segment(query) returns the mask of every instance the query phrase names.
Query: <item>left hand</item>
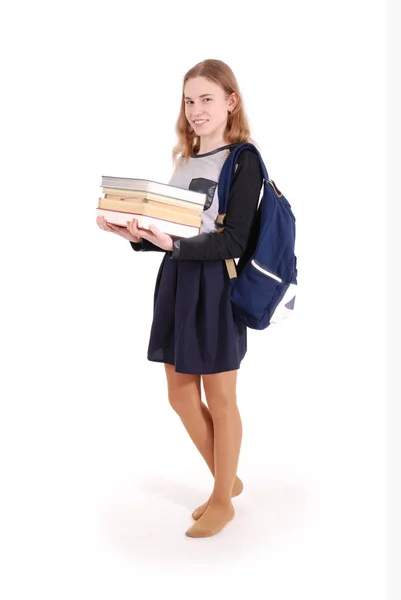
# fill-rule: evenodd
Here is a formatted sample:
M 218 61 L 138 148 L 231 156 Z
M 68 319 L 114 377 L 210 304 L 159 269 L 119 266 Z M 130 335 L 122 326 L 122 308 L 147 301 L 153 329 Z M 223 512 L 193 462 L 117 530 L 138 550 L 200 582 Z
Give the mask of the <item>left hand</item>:
M 129 222 L 127 222 L 127 229 L 132 235 L 140 237 L 145 239 L 164 250 L 169 251 L 173 251 L 173 239 L 167 234 L 161 231 L 153 224 L 149 226 L 149 229 L 142 229 L 137 226 L 137 219 L 133 219 Z

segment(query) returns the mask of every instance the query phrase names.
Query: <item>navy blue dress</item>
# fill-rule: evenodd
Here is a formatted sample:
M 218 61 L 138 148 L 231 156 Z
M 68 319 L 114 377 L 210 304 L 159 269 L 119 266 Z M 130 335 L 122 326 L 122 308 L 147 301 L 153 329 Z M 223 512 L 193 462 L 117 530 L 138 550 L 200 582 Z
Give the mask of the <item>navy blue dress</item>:
M 231 285 L 224 260 L 171 260 L 167 252 L 161 263 L 156 280 L 154 296 L 154 311 L 147 356 L 148 360 L 175 365 L 176 372 L 192 374 L 211 374 L 238 369 L 247 349 L 247 329 L 245 325 L 235 323 L 230 298 Z
M 153 317 L 147 354 L 148 360 L 174 365 L 177 372 L 191 374 L 212 374 L 239 369 L 247 350 L 247 327 L 235 320 L 230 299 L 231 283 L 224 260 L 226 256 L 240 257 L 252 234 L 251 227 L 254 222 L 263 178 L 258 157 L 253 152 L 243 151 L 238 161 L 238 169 L 231 186 L 224 231 L 217 234 L 215 220 L 218 214 L 218 178 L 227 153 L 235 144 L 229 144 L 208 153 L 192 156 L 186 163 L 180 162 L 169 183 L 184 188 L 206 193 L 200 233 L 193 241 L 181 240 L 180 259 L 165 251 L 156 279 L 154 297 Z M 134 250 L 151 250 L 164 251 L 144 239 L 140 244 L 131 244 Z

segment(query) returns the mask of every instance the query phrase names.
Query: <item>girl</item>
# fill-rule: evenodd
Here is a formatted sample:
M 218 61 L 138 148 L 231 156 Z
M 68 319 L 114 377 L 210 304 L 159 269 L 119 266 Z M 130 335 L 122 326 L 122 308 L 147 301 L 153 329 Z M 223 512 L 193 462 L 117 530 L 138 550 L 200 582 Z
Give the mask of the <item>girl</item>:
M 210 498 L 192 513 L 196 522 L 185 534 L 190 537 L 215 536 L 235 515 L 232 498 L 240 494 L 243 488 L 242 481 L 236 475 L 242 437 L 242 423 L 237 404 L 236 387 L 238 369 L 247 349 L 247 327 L 235 321 L 230 301 L 230 280 L 224 259 L 241 257 L 254 239 L 254 227 L 263 176 L 257 155 L 248 149 L 240 154 L 231 187 L 223 230 L 217 230 L 218 201 L 217 188 L 220 171 L 228 152 L 238 144 L 251 141 L 249 127 L 237 81 L 230 67 L 218 60 L 205 60 L 188 71 L 184 77 L 180 112 L 176 126 L 178 142 L 173 151 L 174 172 L 169 184 L 205 193 L 207 198 L 202 215 L 200 234 L 191 238 L 175 240 L 152 225 L 149 229 L 138 228 L 137 219 L 127 223 L 127 228 L 107 224 L 103 217 L 97 217 L 98 226 L 106 231 L 113 232 L 128 240 L 135 251 L 160 251 L 164 253 L 155 283 L 154 310 L 147 356 L 148 360 L 163 363 L 166 372 L 169 402 L 179 416 L 214 477 L 214 486 Z M 201 400 L 201 379 L 203 384 L 207 405 Z

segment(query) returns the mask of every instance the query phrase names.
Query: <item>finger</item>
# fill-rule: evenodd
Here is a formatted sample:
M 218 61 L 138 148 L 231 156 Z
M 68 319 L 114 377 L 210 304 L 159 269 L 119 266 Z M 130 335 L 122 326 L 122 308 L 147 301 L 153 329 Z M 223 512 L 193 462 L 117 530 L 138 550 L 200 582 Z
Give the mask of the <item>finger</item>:
M 143 239 L 147 239 L 147 240 L 151 241 L 151 236 L 144 230 L 140 230 L 133 234 L 134 235 Z
M 105 226 L 107 231 L 119 233 L 121 230 L 126 228 L 122 228 L 115 224 L 106 222 Z
M 106 220 L 104 216 L 101 217 L 102 221 L 102 226 L 103 230 L 108 231 L 113 231 L 110 226 L 110 225 Z
M 136 237 L 139 237 L 136 231 L 135 232 L 135 227 L 133 227 L 132 222 L 133 221 L 129 222 L 127 220 L 127 229 L 130 234 Z
M 138 225 L 138 220 L 136 219 L 132 219 L 127 226 L 127 227 L 132 234 L 138 237 L 142 237 L 144 233 L 150 233 L 149 230 L 148 230 L 144 228 L 140 228 Z
M 133 219 L 131 222 L 132 226 L 132 230 L 136 232 L 138 234 L 143 231 L 144 231 L 144 228 L 139 227 L 138 220 L 139 219 Z
M 96 218 L 96 222 L 100 229 L 104 230 L 104 221 L 103 217 L 99 216 Z
M 145 233 L 149 235 L 153 235 L 153 233 L 150 228 L 151 226 L 151 224 L 148 228 L 142 227 L 138 227 L 138 231 L 142 233 Z

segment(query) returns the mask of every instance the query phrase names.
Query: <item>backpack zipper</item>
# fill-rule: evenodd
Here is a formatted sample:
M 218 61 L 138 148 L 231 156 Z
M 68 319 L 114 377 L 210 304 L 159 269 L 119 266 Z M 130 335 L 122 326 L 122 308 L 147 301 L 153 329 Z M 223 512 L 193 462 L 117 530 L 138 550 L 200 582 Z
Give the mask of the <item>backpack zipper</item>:
M 251 259 L 251 264 L 260 271 L 266 275 L 276 280 L 281 283 L 282 281 L 282 279 L 270 272 L 264 269 L 259 265 L 258 265 L 254 259 L 252 261 Z

